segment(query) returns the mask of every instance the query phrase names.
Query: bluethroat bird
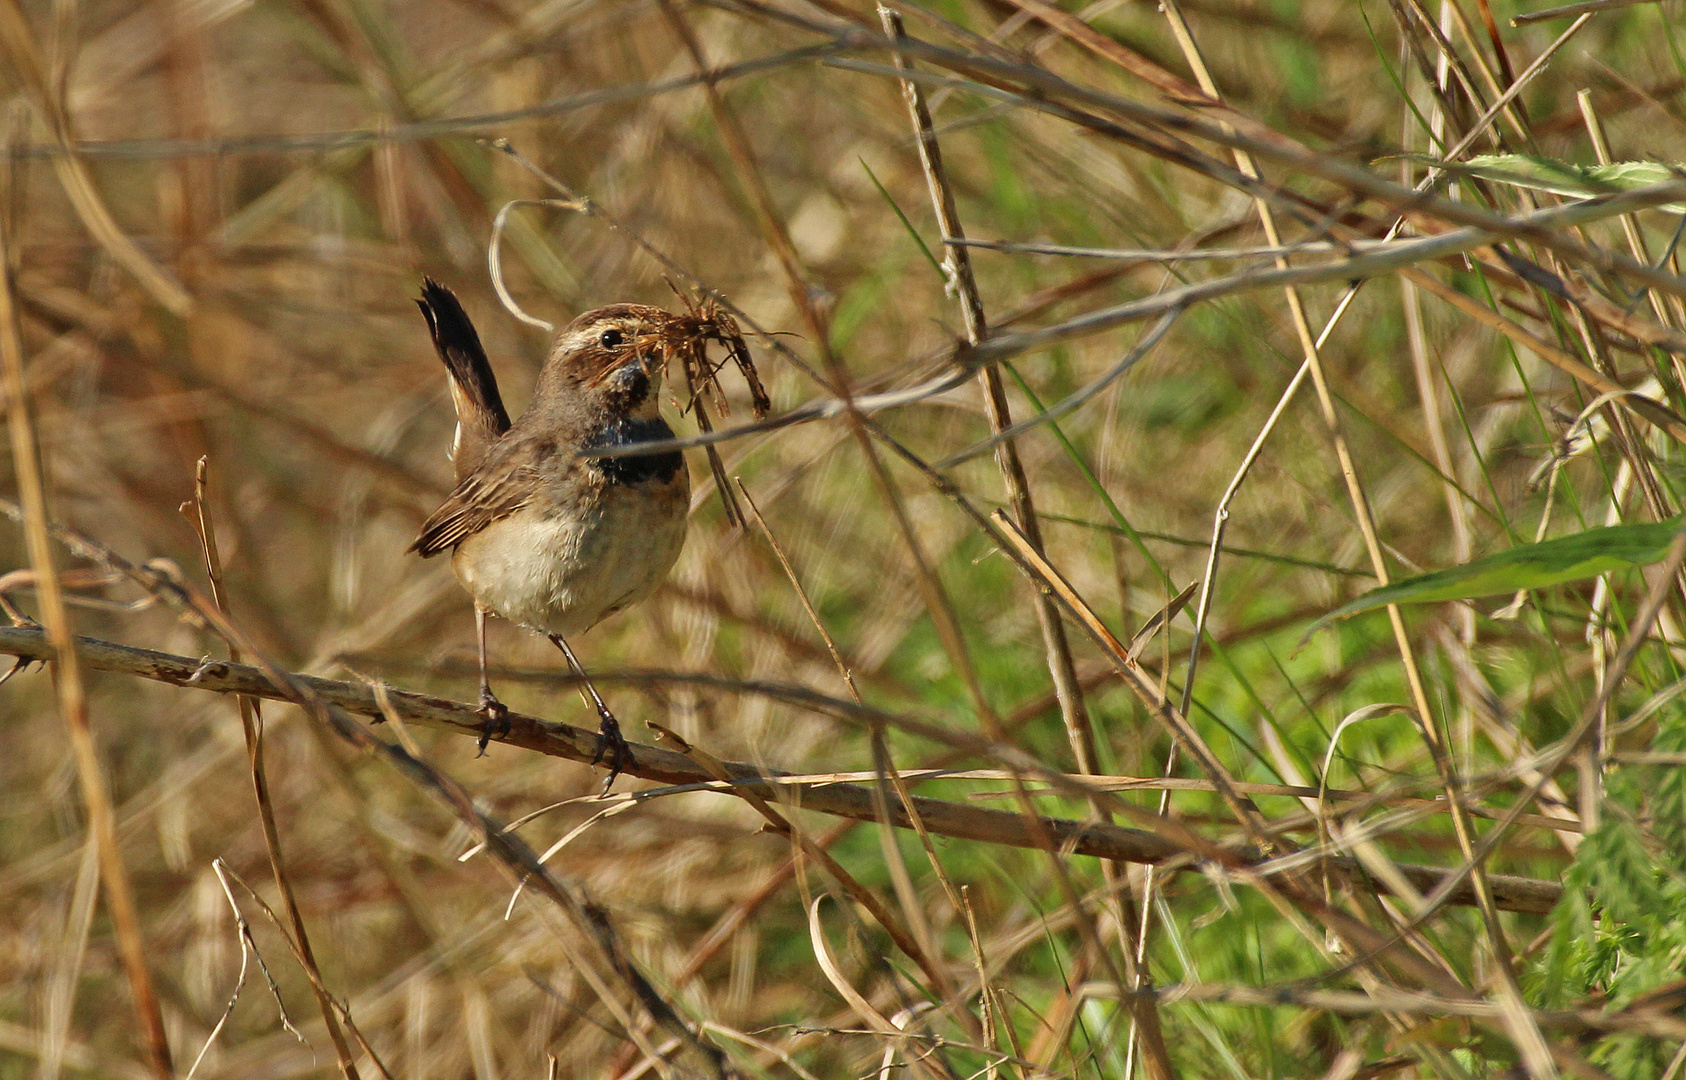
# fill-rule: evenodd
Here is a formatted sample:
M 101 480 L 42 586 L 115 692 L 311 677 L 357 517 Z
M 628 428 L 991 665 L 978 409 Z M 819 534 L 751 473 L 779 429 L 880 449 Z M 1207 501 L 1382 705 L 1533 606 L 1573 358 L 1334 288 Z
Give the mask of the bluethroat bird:
M 444 503 L 428 518 L 410 549 L 425 558 L 450 550 L 455 574 L 474 600 L 480 673 L 481 752 L 492 736 L 508 733 L 508 712 L 492 691 L 486 673 L 486 618 L 494 614 L 545 635 L 562 652 L 601 722 L 594 764 L 608 758 L 608 786 L 633 759 L 615 717 L 603 702 L 566 640 L 650 595 L 674 564 L 685 540 L 690 484 L 684 458 L 678 450 L 615 457 L 593 456 L 592 450 L 674 438 L 660 413 L 658 395 L 676 326 L 686 319 L 650 305 L 616 304 L 583 313 L 557 333 L 527 408 L 512 424 L 478 335 L 453 292 L 425 278 L 419 304 L 448 373 L 458 422 L 451 451 L 458 483 Z

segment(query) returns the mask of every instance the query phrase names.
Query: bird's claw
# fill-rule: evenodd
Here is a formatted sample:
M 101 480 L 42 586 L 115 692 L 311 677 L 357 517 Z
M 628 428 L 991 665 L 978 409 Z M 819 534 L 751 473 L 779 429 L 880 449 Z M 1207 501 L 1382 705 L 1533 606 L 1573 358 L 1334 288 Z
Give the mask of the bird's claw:
M 610 771 L 600 794 L 606 795 L 624 768 L 634 763 L 631 748 L 622 735 L 617 719 L 606 710 L 600 711 L 600 727 L 591 764 L 596 765 L 606 760 Z
M 477 743 L 478 752 L 477 757 L 484 755 L 489 742 L 494 736 L 501 738 L 509 734 L 511 727 L 508 709 L 487 688 L 481 691 L 479 715 L 483 718 Z

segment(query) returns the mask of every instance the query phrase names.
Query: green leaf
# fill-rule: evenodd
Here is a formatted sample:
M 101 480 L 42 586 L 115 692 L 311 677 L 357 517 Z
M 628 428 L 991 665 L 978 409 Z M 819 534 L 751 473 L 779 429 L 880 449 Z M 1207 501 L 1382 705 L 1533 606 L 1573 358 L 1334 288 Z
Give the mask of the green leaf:
M 1334 621 L 1393 604 L 1424 603 L 1466 599 L 1538 588 L 1589 578 L 1615 570 L 1661 562 L 1682 524 L 1681 517 L 1666 521 L 1597 528 L 1543 542 L 1520 546 L 1455 567 L 1403 580 L 1374 589 L 1317 620 L 1307 636 Z
M 1461 162 L 1445 162 L 1440 165 L 1450 170 L 1494 181 L 1576 197 L 1586 197 L 1628 190 L 1681 177 L 1682 166 L 1640 161 L 1616 162 L 1607 165 L 1583 166 L 1547 158 L 1515 154 L 1478 155 Z M 1669 203 L 1659 207 L 1677 213 L 1686 213 L 1686 203 Z

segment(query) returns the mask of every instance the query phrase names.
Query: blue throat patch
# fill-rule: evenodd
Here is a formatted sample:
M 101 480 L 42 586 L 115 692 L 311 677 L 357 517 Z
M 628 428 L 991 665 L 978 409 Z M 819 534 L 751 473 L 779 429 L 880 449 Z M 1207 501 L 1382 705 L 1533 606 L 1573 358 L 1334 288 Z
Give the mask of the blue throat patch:
M 634 486 L 651 480 L 669 482 L 683 465 L 683 454 L 675 449 L 663 452 L 615 457 L 598 457 L 588 459 L 599 469 L 610 484 Z M 597 431 L 586 441 L 586 448 L 619 447 L 674 438 L 674 432 L 664 419 L 657 417 L 649 420 L 625 419 L 613 421 Z

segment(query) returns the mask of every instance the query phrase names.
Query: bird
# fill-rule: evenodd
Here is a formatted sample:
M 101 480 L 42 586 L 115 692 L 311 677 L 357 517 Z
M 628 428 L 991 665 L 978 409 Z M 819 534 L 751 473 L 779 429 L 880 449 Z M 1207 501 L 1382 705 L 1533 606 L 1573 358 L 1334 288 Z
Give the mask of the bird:
M 660 415 L 659 396 L 667 353 L 663 340 L 679 318 L 658 307 L 620 302 L 579 314 L 556 334 L 525 411 L 511 423 L 478 333 L 454 293 L 430 278 L 424 278 L 418 303 L 447 374 L 458 421 L 451 448 L 457 486 L 424 524 L 409 550 L 426 558 L 450 551 L 453 571 L 474 602 L 480 679 L 481 754 L 491 738 L 509 733 L 508 709 L 494 695 L 487 675 L 486 620 L 492 614 L 546 636 L 564 654 L 600 724 L 594 765 L 605 760 L 610 770 L 604 792 L 634 759 L 616 721 L 566 640 L 647 597 L 664 579 L 680 554 L 686 535 L 690 482 L 683 454 L 677 448 L 624 456 L 594 456 L 592 451 L 674 439 L 674 431 Z

